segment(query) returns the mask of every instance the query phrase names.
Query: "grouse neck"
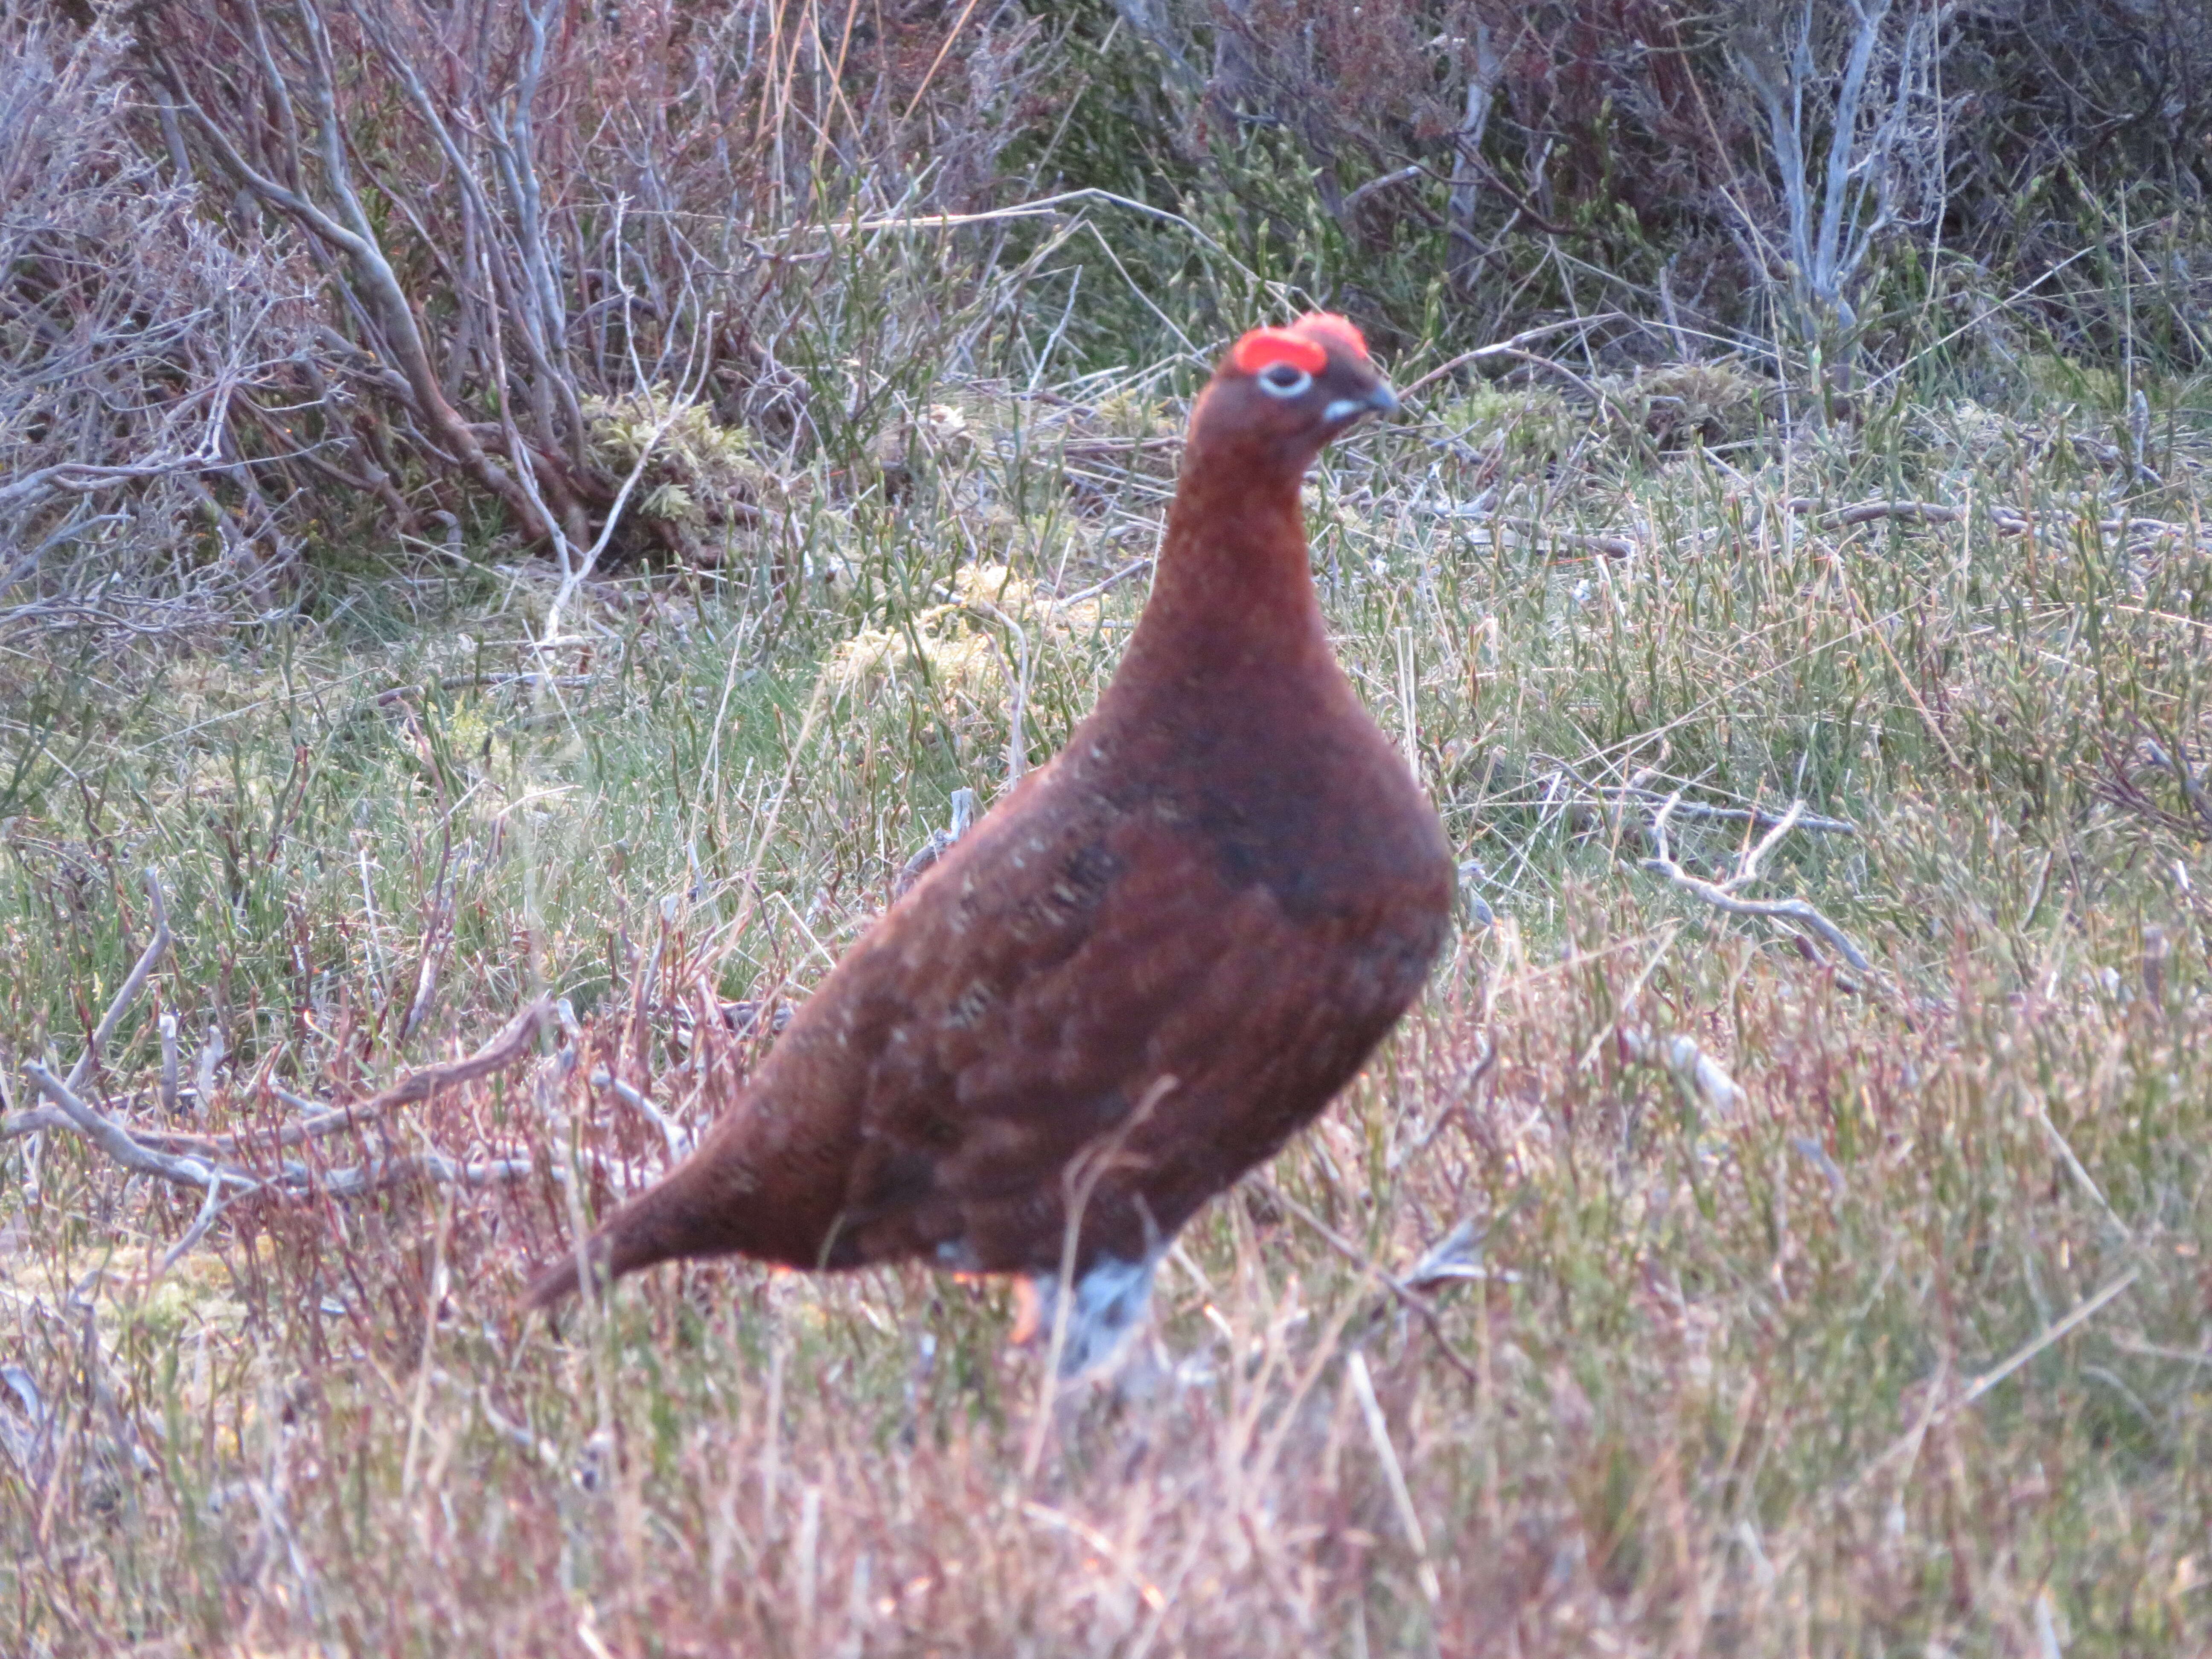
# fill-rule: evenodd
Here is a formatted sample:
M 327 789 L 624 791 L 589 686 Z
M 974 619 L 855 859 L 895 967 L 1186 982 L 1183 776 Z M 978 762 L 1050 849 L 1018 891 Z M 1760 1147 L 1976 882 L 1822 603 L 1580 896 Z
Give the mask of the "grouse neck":
M 1196 432 L 1186 452 L 1182 478 L 1170 512 L 1152 594 L 1130 647 L 1133 655 L 1175 640 L 1177 650 L 1195 652 L 1226 667 L 1245 659 L 1280 665 L 1285 656 L 1327 647 L 1322 621 L 1313 586 L 1300 494 L 1304 467 L 1288 467 L 1275 455 L 1243 453 L 1233 444 L 1205 441 Z

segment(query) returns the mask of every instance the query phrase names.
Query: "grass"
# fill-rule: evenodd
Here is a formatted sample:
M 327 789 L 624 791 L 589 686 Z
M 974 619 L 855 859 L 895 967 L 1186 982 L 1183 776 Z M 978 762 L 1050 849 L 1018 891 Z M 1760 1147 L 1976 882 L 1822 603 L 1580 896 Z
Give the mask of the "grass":
M 1323 1121 L 1185 1233 L 1145 1348 L 1118 1382 L 1050 1402 L 1034 1357 L 1005 1352 L 1005 1291 L 912 1269 L 823 1280 L 735 1266 L 657 1272 L 552 1337 L 511 1311 L 520 1271 L 667 1160 L 661 1133 L 596 1079 L 625 1078 L 679 1127 L 706 1122 L 774 1023 L 714 1020 L 707 1001 L 789 1002 L 865 927 L 958 787 L 1003 790 L 1017 678 L 1028 758 L 1049 755 L 1111 673 L 1170 476 L 1176 413 L 1157 374 L 1027 398 L 981 379 L 884 421 L 872 467 L 789 479 L 783 586 L 752 544 L 714 575 L 607 580 L 572 614 L 555 682 L 516 680 L 553 584 L 526 564 L 332 572 L 310 612 L 181 655 L 10 658 L 0 909 L 0 1079 L 25 1110 L 24 1061 L 73 1059 L 149 935 L 138 871 L 160 872 L 176 941 L 88 1085 L 123 1118 L 156 1122 L 161 1012 L 178 1020 L 189 1127 L 272 1127 L 293 1115 L 271 1091 L 356 1101 L 409 1067 L 472 1049 L 536 994 L 568 999 L 574 1029 L 530 1063 L 313 1148 L 328 1167 L 390 1150 L 534 1160 L 522 1182 L 236 1205 L 166 1267 L 199 1206 L 54 1132 L 1 1149 L 0 1649 L 11 1652 L 2185 1654 L 2211 1645 L 2212 823 L 2176 772 L 2212 759 L 2212 588 L 2199 393 L 2163 387 L 2150 483 L 2106 454 L 2114 418 L 2024 386 L 1996 412 L 1928 378 L 1861 424 L 1788 432 L 1765 408 L 1696 448 L 1642 386 L 1613 387 L 1603 418 L 1537 390 L 1431 391 L 1418 420 L 1348 443 L 1312 483 L 1316 567 L 1344 659 L 1432 788 L 1467 869 L 1470 916 L 1419 1010 Z M 1680 791 L 1668 848 L 1690 874 L 1724 878 L 1753 835 L 1699 808 L 1807 809 L 1856 831 L 1785 833 L 1743 896 L 1809 901 L 1871 958 L 1862 973 L 1784 925 L 1724 914 L 1645 866 L 1658 803 Z M 1972 507 L 1963 522 L 1844 521 L 1847 503 L 1912 498 Z M 1461 1222 L 1478 1241 L 1414 1272 Z

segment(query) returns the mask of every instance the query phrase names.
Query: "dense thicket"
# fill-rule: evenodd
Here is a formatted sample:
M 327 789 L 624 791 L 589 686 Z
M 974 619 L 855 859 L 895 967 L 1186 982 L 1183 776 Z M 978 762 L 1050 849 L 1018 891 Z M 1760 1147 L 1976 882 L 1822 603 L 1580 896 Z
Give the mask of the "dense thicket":
M 502 535 L 537 545 L 573 578 L 616 556 L 752 562 L 770 584 L 788 574 L 771 535 L 743 544 L 784 457 L 861 454 L 936 375 L 1125 364 L 1306 298 L 1351 311 L 1387 346 L 1453 351 L 1559 319 L 1583 319 L 1583 349 L 1616 364 L 1735 352 L 1845 407 L 1870 364 L 2003 375 L 2029 354 L 2128 355 L 2168 371 L 2201 364 L 2212 319 L 2212 21 L 2197 0 L 1118 0 L 1064 7 L 382 0 L 224 0 L 100 11 L 25 0 L 0 23 L 0 420 L 11 459 L 0 494 L 0 625 L 202 626 L 263 606 L 315 561 L 370 542 L 441 556 Z

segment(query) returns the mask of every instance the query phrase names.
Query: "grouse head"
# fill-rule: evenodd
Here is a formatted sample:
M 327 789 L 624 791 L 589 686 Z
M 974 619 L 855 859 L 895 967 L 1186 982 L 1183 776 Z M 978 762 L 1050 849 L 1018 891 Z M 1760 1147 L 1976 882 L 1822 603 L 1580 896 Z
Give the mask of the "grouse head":
M 1395 414 L 1398 401 L 1370 359 L 1358 329 L 1340 316 L 1316 312 L 1286 326 L 1256 328 L 1243 337 L 1223 361 L 1194 414 L 1192 446 L 1220 455 L 1234 451 L 1246 464 L 1301 476 L 1325 445 L 1369 413 Z

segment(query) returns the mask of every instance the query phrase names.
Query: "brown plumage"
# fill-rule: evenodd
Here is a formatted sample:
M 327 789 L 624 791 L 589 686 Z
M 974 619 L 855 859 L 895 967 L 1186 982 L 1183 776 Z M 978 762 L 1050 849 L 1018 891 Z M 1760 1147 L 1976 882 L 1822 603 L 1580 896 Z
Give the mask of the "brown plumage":
M 1152 593 L 1115 679 L 1058 758 L 1030 776 L 881 918 L 799 1010 L 747 1087 L 683 1165 L 609 1218 L 586 1247 L 589 1265 L 613 1277 L 671 1258 L 738 1254 L 802 1268 L 848 1268 L 914 1257 L 964 1272 L 1024 1273 L 1050 1310 L 1060 1283 L 1072 1201 L 1079 1200 L 1064 1370 L 1101 1359 L 1143 1313 L 1156 1257 L 1193 1213 L 1323 1109 L 1417 995 L 1448 931 L 1455 871 L 1436 813 L 1334 660 L 1310 580 L 1299 483 L 1323 444 L 1368 412 L 1396 408 L 1354 329 L 1340 319 L 1317 314 L 1240 341 L 1196 404 Z M 578 1288 L 573 1256 L 538 1276 L 527 1301 L 547 1309 Z

